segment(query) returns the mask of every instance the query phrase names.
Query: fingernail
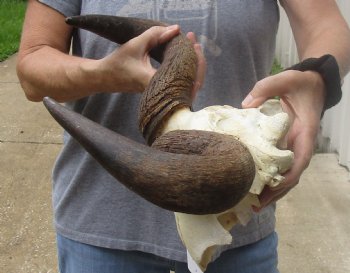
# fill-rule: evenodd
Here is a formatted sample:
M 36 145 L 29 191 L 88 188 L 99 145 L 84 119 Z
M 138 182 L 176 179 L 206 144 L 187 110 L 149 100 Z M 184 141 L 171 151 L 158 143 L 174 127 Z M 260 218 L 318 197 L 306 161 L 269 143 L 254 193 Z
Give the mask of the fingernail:
M 178 25 L 171 25 L 167 27 L 167 30 L 173 30 L 178 28 Z
M 252 206 L 252 210 L 257 213 L 260 212 L 261 209 L 260 208 L 253 205 Z
M 252 95 L 251 94 L 247 94 L 249 95 L 242 101 L 242 106 L 248 106 L 253 100 L 254 99 Z

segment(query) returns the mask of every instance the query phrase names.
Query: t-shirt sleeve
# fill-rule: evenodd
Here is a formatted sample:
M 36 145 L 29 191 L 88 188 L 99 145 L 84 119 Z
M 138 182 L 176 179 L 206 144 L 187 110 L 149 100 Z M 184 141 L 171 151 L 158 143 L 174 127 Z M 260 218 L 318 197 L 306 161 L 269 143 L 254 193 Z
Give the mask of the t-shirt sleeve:
M 37 0 L 40 2 L 56 10 L 61 13 L 65 16 L 67 17 L 68 16 L 78 15 L 80 14 L 81 6 L 81 0 L 75 0 L 77 1 L 71 0 Z

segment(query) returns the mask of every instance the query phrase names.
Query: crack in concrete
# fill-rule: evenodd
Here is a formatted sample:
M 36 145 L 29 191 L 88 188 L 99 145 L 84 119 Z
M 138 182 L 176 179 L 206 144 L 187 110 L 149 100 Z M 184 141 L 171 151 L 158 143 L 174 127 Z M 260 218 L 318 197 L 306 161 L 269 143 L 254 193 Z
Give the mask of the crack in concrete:
M 61 145 L 64 143 L 60 142 L 47 142 L 31 141 L 18 141 L 12 140 L 14 141 L 10 140 L 0 140 L 0 143 L 4 143 L 17 144 L 28 144 L 45 145 Z

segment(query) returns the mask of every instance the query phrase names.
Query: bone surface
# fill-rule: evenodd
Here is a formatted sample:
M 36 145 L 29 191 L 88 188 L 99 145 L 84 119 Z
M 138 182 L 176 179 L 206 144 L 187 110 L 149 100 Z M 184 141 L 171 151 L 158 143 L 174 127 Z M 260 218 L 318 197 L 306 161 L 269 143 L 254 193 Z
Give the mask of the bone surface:
M 254 159 L 256 168 L 256 175 L 250 192 L 256 194 L 260 194 L 265 185 L 274 186 L 278 185 L 283 179 L 282 173 L 286 172 L 290 168 L 293 158 L 293 153 L 288 150 L 280 150 L 279 144 L 289 129 L 289 119 L 287 113 L 283 112 L 278 100 L 269 100 L 258 108 L 239 109 L 229 106 L 210 106 L 196 112 L 191 112 L 189 108 L 183 108 L 174 113 L 163 128 L 163 134 L 170 131 L 179 130 L 200 130 L 211 131 L 234 136 L 248 147 Z
M 251 205 L 259 206 L 258 195 L 266 185 L 272 187 L 284 182 L 282 174 L 291 167 L 293 160 L 293 153 L 288 150 L 281 150 L 279 146 L 289 129 L 289 119 L 287 114 L 283 112 L 279 100 L 269 100 L 257 109 L 239 109 L 228 106 L 211 106 L 196 112 L 192 112 L 187 108 L 183 108 L 174 114 L 163 129 L 163 133 L 179 129 L 215 131 L 219 133 L 232 135 L 236 137 L 247 146 L 255 161 L 256 173 L 250 192 L 242 201 L 232 208 L 222 213 L 209 215 L 194 215 L 175 213 L 179 235 L 194 261 L 204 270 L 207 266 L 216 250 L 219 246 L 229 244 L 233 241 L 229 232 L 236 223 L 246 225 L 251 218 L 252 214 Z

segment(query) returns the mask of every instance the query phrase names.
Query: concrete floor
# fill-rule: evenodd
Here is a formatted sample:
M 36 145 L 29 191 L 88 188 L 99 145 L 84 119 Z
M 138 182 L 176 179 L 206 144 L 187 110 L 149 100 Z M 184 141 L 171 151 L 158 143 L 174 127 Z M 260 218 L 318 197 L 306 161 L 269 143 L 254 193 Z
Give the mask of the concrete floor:
M 26 101 L 15 73 L 15 55 L 7 61 L 0 63 L 0 185 L 0 273 L 56 273 L 57 269 L 54 231 L 52 226 L 50 174 L 53 163 L 61 145 L 61 130 L 45 110 L 41 103 L 33 103 Z M 349 215 L 350 201 L 350 191 L 349 172 L 338 165 L 336 155 L 332 154 L 316 154 L 297 188 L 278 203 L 277 226 L 280 240 L 279 251 L 279 266 L 281 273 L 350 273 L 350 219 Z

